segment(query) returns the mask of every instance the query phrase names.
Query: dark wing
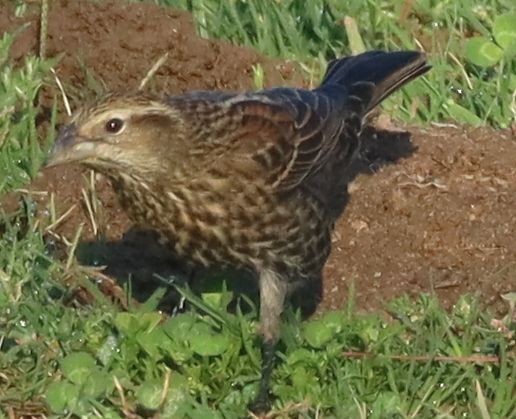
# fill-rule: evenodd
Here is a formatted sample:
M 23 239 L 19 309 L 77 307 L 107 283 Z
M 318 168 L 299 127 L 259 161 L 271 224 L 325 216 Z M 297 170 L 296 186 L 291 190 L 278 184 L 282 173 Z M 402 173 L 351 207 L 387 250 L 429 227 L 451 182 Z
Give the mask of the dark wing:
M 371 51 L 352 57 L 347 57 L 331 62 L 320 87 L 312 91 L 297 89 L 282 88 L 244 94 L 234 94 L 211 92 L 197 92 L 174 98 L 168 98 L 167 103 L 181 110 L 191 129 L 192 136 L 204 144 L 204 150 L 215 152 L 222 150 L 236 161 L 250 158 L 262 168 L 267 181 L 274 187 L 280 189 L 292 189 L 317 172 L 326 165 L 333 153 L 338 153 L 337 160 L 343 166 L 348 161 L 341 156 L 350 156 L 353 148 L 357 146 L 356 138 L 360 130 L 363 116 L 389 95 L 406 83 L 429 70 L 424 54 L 414 51 L 385 52 L 381 51 Z
M 294 188 L 310 175 L 317 172 L 327 162 L 338 142 L 343 127 L 351 113 L 339 114 L 335 111 L 332 100 L 329 96 L 319 92 L 296 89 L 280 88 L 245 94 L 234 94 L 211 92 L 196 92 L 181 96 L 168 98 L 167 103 L 181 110 L 192 130 L 194 137 L 207 139 L 204 141 L 213 143 L 213 151 L 222 146 L 230 149 L 229 154 L 235 158 L 250 158 L 259 165 L 266 180 L 271 186 L 280 190 L 286 190 Z

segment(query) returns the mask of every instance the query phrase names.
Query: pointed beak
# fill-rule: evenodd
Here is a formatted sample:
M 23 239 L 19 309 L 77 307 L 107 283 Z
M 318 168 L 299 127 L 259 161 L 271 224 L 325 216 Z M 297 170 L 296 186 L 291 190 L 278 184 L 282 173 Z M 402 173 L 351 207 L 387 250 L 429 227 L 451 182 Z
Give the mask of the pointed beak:
M 68 163 L 83 161 L 89 158 L 95 157 L 96 143 L 85 141 L 81 138 L 77 136 L 77 128 L 75 124 L 71 123 L 61 128 L 59 132 L 53 147 L 51 150 L 44 167 L 51 167 Z

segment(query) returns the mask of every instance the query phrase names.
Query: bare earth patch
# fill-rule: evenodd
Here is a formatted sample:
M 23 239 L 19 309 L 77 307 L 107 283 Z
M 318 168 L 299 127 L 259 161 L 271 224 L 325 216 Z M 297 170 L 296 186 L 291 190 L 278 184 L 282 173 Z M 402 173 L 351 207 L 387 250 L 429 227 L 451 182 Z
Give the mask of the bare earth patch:
M 500 294 L 516 289 L 516 242 L 515 238 L 516 208 L 516 140 L 507 132 L 478 129 L 418 129 L 412 128 L 412 143 L 418 148 L 411 157 L 385 167 L 373 175 L 360 177 L 351 185 L 352 197 L 344 216 L 339 222 L 332 256 L 326 268 L 325 306 L 334 307 L 342 303 L 344 290 L 351 281 L 355 282 L 358 302 L 361 307 L 377 307 L 388 299 L 405 293 L 416 295 L 421 292 L 435 292 L 446 306 L 453 304 L 460 295 L 466 293 L 479 293 L 486 304 L 497 303 Z
M 485 304 L 500 308 L 500 294 L 516 290 L 516 139 L 510 132 L 484 129 L 401 127 L 398 132 L 366 136 L 366 151 L 350 185 L 351 198 L 335 233 L 333 251 L 325 272 L 323 309 L 339 307 L 346 301 L 349 286 L 354 283 L 358 307 L 366 310 L 379 309 L 388 299 L 407 293 L 414 296 L 422 292 L 435 292 L 446 306 L 451 306 L 462 293 L 480 293 Z M 258 63 L 264 67 L 268 85 L 301 85 L 301 76 L 295 72 L 294 66 L 262 57 L 251 50 L 197 37 L 189 14 L 146 4 L 127 4 L 116 1 L 94 3 L 82 1 L 52 1 L 49 22 L 48 56 L 63 54 L 56 71 L 73 94 L 87 85 L 91 88 L 87 69 L 110 90 L 134 89 L 155 61 L 167 51 L 170 55 L 151 83 L 152 89 L 174 93 L 195 89 L 252 89 L 252 66 Z M 174 271 L 174 264 L 163 250 L 151 245 L 152 241 L 147 235 L 128 233 L 130 223 L 119 207 L 107 181 L 100 179 L 96 181 L 96 190 L 101 203 L 100 214 L 104 256 L 109 254 L 109 273 L 115 276 L 132 274 L 136 278 L 149 278 L 154 270 L 163 273 Z M 78 168 L 66 167 L 42 172 L 29 188 L 34 191 L 54 192 L 59 215 L 76 205 L 67 218 L 54 230 L 71 241 L 80 223 L 84 223 L 83 240 L 90 243 L 96 237 L 80 190 L 88 185 L 88 176 Z M 12 31 L 28 20 L 32 24 L 18 37 L 11 54 L 18 59 L 37 50 L 38 17 L 35 12 L 17 20 L 7 6 L 0 11 L 0 31 Z M 9 210 L 16 204 L 16 197 L 10 196 L 3 200 L 3 206 Z M 50 195 L 33 194 L 44 209 Z

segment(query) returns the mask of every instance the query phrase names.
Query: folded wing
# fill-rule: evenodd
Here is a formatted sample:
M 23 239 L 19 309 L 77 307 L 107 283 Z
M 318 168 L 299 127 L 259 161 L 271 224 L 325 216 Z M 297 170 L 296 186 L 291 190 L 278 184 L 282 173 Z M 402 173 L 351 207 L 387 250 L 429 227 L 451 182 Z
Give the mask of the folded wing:
M 389 52 L 373 51 L 353 57 L 349 57 L 331 62 L 321 86 L 313 90 L 280 88 L 241 94 L 210 92 L 196 92 L 168 98 L 166 103 L 181 110 L 191 130 L 193 143 L 202 143 L 204 153 L 224 153 L 226 157 L 240 160 L 251 159 L 261 170 L 255 171 L 272 187 L 278 190 L 289 190 L 298 186 L 321 169 L 335 152 L 348 153 L 348 148 L 357 146 L 356 138 L 359 134 L 364 116 L 386 97 L 406 83 L 429 69 L 423 54 L 416 52 Z

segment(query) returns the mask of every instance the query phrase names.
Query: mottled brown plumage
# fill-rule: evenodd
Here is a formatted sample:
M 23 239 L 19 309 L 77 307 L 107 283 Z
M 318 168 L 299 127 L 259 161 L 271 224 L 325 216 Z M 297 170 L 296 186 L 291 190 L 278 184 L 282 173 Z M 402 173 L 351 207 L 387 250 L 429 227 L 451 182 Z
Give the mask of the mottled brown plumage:
M 364 116 L 393 91 L 429 69 L 422 54 L 414 52 L 385 53 L 376 51 L 332 62 L 320 87 L 312 91 L 282 88 L 246 93 L 197 92 L 161 98 L 138 96 L 111 96 L 77 114 L 60 133 L 51 158 L 51 164 L 78 161 L 110 177 L 123 206 L 136 223 L 156 230 L 177 257 L 193 265 L 245 268 L 255 273 L 259 281 L 261 297 L 261 328 L 266 343 L 259 402 L 266 402 L 268 380 L 271 372 L 273 347 L 279 336 L 279 322 L 285 296 L 298 285 L 319 281 L 322 269 L 330 251 L 330 235 L 335 221 L 342 211 L 345 192 L 344 173 L 359 147 L 359 135 Z

